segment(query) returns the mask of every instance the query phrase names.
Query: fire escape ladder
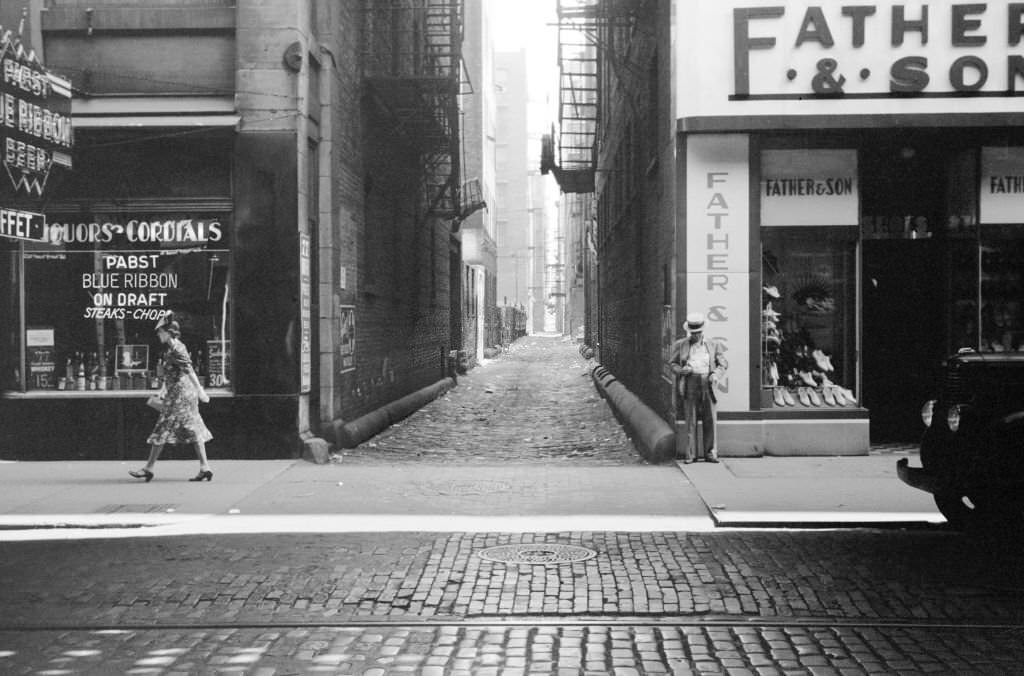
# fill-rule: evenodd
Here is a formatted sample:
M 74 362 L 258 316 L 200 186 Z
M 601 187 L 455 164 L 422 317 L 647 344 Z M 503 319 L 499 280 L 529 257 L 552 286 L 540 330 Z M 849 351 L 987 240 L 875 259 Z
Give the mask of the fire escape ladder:
M 598 55 L 594 37 L 596 30 L 596 20 L 602 0 L 558 0 L 558 41 L 559 93 L 557 149 L 552 137 L 550 152 L 554 156 L 549 163 L 562 190 L 567 193 L 593 193 L 596 165 L 596 146 L 598 119 Z
M 598 128 L 600 121 L 600 92 L 599 54 L 603 51 L 607 61 L 617 73 L 620 65 L 609 44 L 602 44 L 602 34 L 632 24 L 638 8 L 646 0 L 558 0 L 559 117 L 557 135 L 553 132 L 542 153 L 541 171 L 552 171 L 564 193 L 586 193 L 595 191 Z
M 365 38 L 367 46 L 364 75 L 371 95 L 390 118 L 394 136 L 416 153 L 421 167 L 425 217 L 457 218 L 460 212 L 461 165 L 460 159 L 459 96 L 462 79 L 463 0 L 365 0 L 367 29 Z

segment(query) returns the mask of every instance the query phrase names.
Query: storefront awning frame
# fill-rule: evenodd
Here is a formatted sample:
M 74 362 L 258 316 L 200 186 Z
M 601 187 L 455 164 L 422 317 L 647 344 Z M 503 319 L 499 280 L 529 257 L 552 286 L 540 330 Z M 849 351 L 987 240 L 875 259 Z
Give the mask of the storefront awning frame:
M 114 96 L 72 100 L 72 125 L 78 129 L 101 128 L 139 128 L 150 127 L 173 128 L 194 128 L 205 127 L 238 128 L 241 117 L 235 109 L 233 97 L 191 97 L 185 96 L 163 97 L 141 96 Z

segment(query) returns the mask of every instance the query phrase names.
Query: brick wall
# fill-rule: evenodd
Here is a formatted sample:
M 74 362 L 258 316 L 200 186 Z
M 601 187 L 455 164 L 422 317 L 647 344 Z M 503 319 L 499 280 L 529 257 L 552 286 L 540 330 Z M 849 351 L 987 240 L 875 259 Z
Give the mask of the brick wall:
M 337 33 L 332 43 L 337 66 L 332 104 L 336 110 L 334 168 L 337 211 L 335 215 L 335 247 L 329 264 L 348 273 L 338 283 L 334 294 L 336 304 L 355 306 L 355 369 L 346 370 L 340 355 L 335 359 L 333 417 L 349 421 L 444 377 L 445 356 L 450 348 L 449 248 L 450 238 L 448 224 L 424 216 L 421 164 L 415 151 L 394 132 L 399 121 L 373 97 L 362 77 L 366 18 L 360 2 L 349 1 L 335 4 Z
M 674 141 L 669 96 L 671 90 L 668 3 L 650 3 L 641 10 L 638 30 L 634 31 L 628 54 L 636 65 L 628 82 L 616 81 L 612 67 L 605 66 L 602 139 L 597 176 L 599 284 L 600 302 L 598 336 L 601 360 L 625 385 L 656 411 L 668 412 L 670 392 L 661 377 L 662 310 L 665 303 L 671 303 L 674 241 L 673 193 L 674 171 L 672 150 Z M 636 78 L 634 71 L 644 72 L 644 76 Z

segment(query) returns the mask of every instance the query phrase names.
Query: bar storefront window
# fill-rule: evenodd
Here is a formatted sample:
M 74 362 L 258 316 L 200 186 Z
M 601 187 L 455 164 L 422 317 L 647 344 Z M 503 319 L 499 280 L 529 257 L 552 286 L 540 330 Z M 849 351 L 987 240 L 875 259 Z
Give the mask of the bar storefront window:
M 10 393 L 44 396 L 98 396 L 102 393 L 153 389 L 161 386 L 160 345 L 153 328 L 169 312 L 181 325 L 183 341 L 189 351 L 201 381 L 210 388 L 231 391 L 230 266 L 230 213 L 173 212 L 161 210 L 151 213 L 47 214 L 45 237 L 40 241 L 23 241 L 7 256 L 13 259 L 5 272 L 20 291 L 5 304 L 19 332 L 6 342 L 17 350 L 5 389 Z

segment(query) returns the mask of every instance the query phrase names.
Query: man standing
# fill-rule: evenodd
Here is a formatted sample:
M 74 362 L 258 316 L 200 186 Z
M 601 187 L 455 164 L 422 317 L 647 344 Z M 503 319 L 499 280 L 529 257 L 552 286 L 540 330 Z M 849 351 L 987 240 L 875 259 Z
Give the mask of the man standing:
M 687 444 L 683 460 L 685 464 L 692 463 L 698 457 L 697 440 L 697 418 L 701 419 L 703 438 L 702 456 L 706 462 L 717 463 L 716 434 L 716 408 L 717 398 L 714 392 L 714 385 L 722 378 L 727 367 L 723 346 L 717 340 L 705 339 L 703 330 L 705 322 L 704 315 L 698 312 L 687 314 L 686 323 L 687 337 L 677 340 L 673 345 L 670 358 L 670 365 L 677 378 L 677 389 L 687 431 Z

